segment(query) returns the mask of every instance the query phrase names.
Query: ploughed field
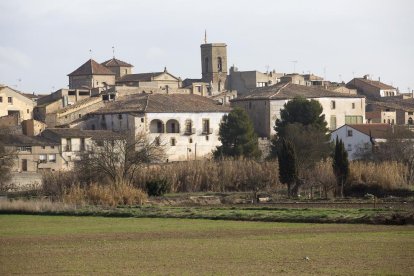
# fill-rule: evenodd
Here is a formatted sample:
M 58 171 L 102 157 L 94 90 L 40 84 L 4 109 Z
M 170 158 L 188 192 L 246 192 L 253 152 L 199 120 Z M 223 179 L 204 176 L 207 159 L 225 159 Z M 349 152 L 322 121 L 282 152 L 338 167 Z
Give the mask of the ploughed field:
M 396 226 L 353 224 L 321 224 L 289 223 L 160 218 L 125 218 L 13 215 L 0 215 L 0 275 L 23 274 L 76 275 L 162 274 L 187 275 L 219 274 L 244 275 L 264 275 L 268 274 L 307 275 L 317 274 L 326 275 L 414 275 L 414 225 Z

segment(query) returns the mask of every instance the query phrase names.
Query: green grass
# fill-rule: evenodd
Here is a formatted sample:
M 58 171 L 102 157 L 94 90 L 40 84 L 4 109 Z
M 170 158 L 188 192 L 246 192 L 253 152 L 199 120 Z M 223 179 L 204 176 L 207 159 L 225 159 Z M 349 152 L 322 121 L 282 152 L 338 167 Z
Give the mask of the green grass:
M 76 275 L 117 275 L 122 274 L 135 275 L 139 274 L 172 275 L 261 275 L 273 274 L 294 275 L 414 275 L 414 266 L 412 259 L 414 252 L 414 226 L 398 226 L 347 224 L 316 224 L 237 221 L 143 218 L 74 217 L 62 216 L 0 215 L 0 275 L 23 274 Z M 309 257 L 310 261 L 304 260 L 305 256 Z

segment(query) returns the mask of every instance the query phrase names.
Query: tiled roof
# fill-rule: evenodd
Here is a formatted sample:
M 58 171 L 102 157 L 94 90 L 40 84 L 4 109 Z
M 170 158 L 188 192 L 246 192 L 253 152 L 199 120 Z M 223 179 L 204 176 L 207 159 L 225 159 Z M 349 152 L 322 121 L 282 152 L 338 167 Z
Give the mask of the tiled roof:
M 147 81 L 151 81 L 153 77 L 159 76 L 160 75 L 164 73 L 165 72 L 151 72 L 153 73 L 148 73 L 132 74 L 128 74 L 121 77 L 117 82 L 132 82 Z
M 3 142 L 7 145 L 20 146 L 38 146 L 55 145 L 60 144 L 56 142 L 41 136 L 29 136 L 16 134 L 14 135 L 0 135 L 0 140 L 5 141 Z
M 380 99 L 382 100 L 380 101 L 368 101 L 367 104 L 373 104 L 387 108 L 398 109 L 411 112 L 414 112 L 414 99 L 403 99 L 391 97 L 384 97 Z
M 130 64 L 123 61 L 119 60 L 115 58 L 110 59 L 100 64 L 104 65 L 102 66 L 111 67 L 132 67 L 134 66 Z
M 180 94 L 135 94 L 122 97 L 113 102 L 108 103 L 106 106 L 91 114 L 120 113 L 176 113 L 199 112 L 229 112 L 231 109 L 227 107 L 217 104 L 214 100 L 204 97 L 196 95 Z
M 389 124 L 349 124 L 348 126 L 353 128 L 367 135 L 371 135 L 371 137 L 376 138 L 387 138 L 391 132 L 393 127 Z
M 355 78 L 358 80 L 370 85 L 379 89 L 390 89 L 394 90 L 397 89 L 392 86 L 386 84 L 379 81 L 376 81 L 363 78 Z M 353 81 L 352 79 L 349 83 L 350 85 L 354 85 Z
M 68 75 L 69 76 L 74 76 L 93 75 L 116 75 L 113 72 L 104 66 L 91 59 L 90 59 L 82 65 L 77 69 Z
M 296 97 L 315 98 L 329 97 L 338 98 L 364 98 L 364 96 L 358 95 L 351 95 L 343 93 L 338 93 L 330 91 L 319 86 L 307 86 L 299 85 L 291 83 L 277 83 L 277 84 L 270 86 L 258 88 L 251 90 L 249 95 L 244 96 L 231 100 L 232 101 L 257 100 L 261 100 L 266 99 L 271 100 L 275 100 L 292 99 Z
M 53 134 L 51 135 L 61 138 L 91 138 L 96 140 L 101 139 L 105 139 L 117 137 L 124 137 L 119 133 L 108 130 L 85 130 L 70 128 L 48 128 L 41 134 L 49 137 L 49 134 Z

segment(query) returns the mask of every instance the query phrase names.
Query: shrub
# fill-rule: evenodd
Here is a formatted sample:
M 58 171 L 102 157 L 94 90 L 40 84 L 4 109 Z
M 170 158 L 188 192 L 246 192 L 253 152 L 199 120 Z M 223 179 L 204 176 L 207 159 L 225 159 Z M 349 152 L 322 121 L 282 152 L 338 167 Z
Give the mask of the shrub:
M 129 185 L 120 185 L 116 186 L 114 185 L 106 186 L 95 184 L 91 184 L 91 185 L 84 187 L 77 185 L 71 187 L 64 193 L 63 200 L 64 202 L 81 205 L 89 204 L 94 205 L 99 205 L 115 207 L 119 205 L 142 205 L 145 201 L 147 199 L 147 195 L 141 189 L 133 187 Z
M 149 196 L 161 196 L 168 192 L 169 192 L 169 187 L 170 189 L 168 182 L 164 179 L 155 179 L 147 182 L 146 183 L 146 189 Z

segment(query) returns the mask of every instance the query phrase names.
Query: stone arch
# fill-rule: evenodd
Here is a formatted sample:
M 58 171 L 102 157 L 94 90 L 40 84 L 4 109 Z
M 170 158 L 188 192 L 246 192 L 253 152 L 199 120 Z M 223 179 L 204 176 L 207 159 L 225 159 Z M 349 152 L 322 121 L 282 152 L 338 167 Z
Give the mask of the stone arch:
M 166 126 L 166 132 L 169 133 L 179 133 L 180 131 L 180 126 L 178 121 L 174 119 L 171 119 L 167 121 Z
M 409 125 L 413 125 L 414 122 L 412 117 L 409 117 L 408 122 Z
M 164 133 L 164 125 L 163 121 L 162 121 L 158 119 L 155 119 L 150 122 L 150 133 Z

